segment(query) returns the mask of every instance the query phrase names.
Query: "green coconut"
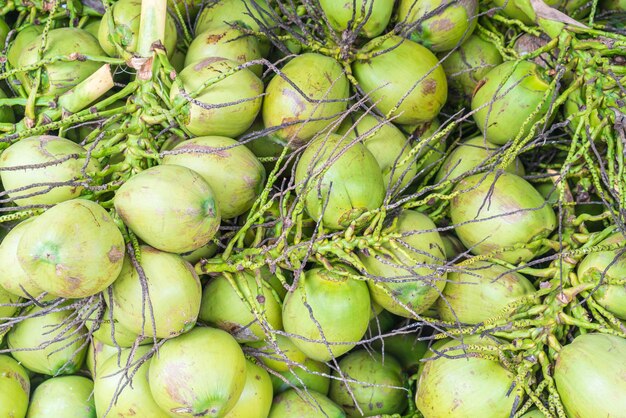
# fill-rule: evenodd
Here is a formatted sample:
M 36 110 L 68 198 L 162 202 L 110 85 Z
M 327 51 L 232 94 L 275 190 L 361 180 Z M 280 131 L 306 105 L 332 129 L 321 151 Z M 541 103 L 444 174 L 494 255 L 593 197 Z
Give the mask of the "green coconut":
M 4 188 L 12 200 L 18 205 L 53 204 L 78 197 L 84 189 L 78 182 L 95 172 L 97 163 L 93 160 L 86 161 L 87 151 L 81 146 L 67 139 L 56 136 L 41 135 L 25 138 L 9 146 L 0 156 L 0 176 Z
M 454 190 L 457 195 L 450 202 L 450 217 L 456 233 L 465 246 L 474 254 L 479 255 L 498 251 L 504 248 L 526 243 L 547 237 L 556 228 L 556 217 L 552 208 L 545 201 L 542 195 L 528 182 L 515 174 L 504 172 L 493 172 L 486 174 L 476 174 L 461 181 Z M 528 248 L 519 248 L 497 253 L 496 257 L 513 264 L 530 260 L 536 256 L 535 252 Z M 484 203 L 488 198 L 488 204 Z
M 7 355 L 0 355 L 0 416 L 12 418 L 25 418 L 29 404 L 30 386 L 30 381 L 28 373 L 16 360 Z
M 263 104 L 262 113 L 265 128 L 269 129 L 274 128 L 270 133 L 294 148 L 306 143 L 321 132 L 336 129 L 335 123 L 339 116 L 347 109 L 350 84 L 341 66 L 335 59 L 316 53 L 305 53 L 292 59 L 281 69 L 281 73 L 274 76 L 267 86 Z
M 554 378 L 559 395 L 568 416 L 575 417 L 618 417 L 623 414 L 626 409 L 626 399 L 623 395 L 626 390 L 626 365 L 624 361 L 626 354 L 626 339 L 617 336 L 600 334 L 584 334 L 575 338 L 571 343 L 564 346 L 559 353 L 554 368 Z
M 124 260 L 122 271 L 112 287 L 112 299 L 107 298 L 107 303 L 113 310 L 113 318 L 129 331 L 145 337 L 170 338 L 190 330 L 195 325 L 200 308 L 201 298 L 201 285 L 199 279 L 192 266 L 179 255 L 165 252 L 144 245 L 140 247 L 141 253 L 140 265 L 146 280 L 143 284 L 141 277 L 128 256 Z
M 422 1 L 410 0 L 399 0 L 396 19 L 407 28 L 407 37 L 422 44 L 431 50 L 437 52 L 450 50 L 458 46 L 471 35 L 477 25 L 479 4 L 478 0 L 463 0 L 459 1 L 441 0 L 426 0 Z
M 222 219 L 229 219 L 240 215 L 249 210 L 264 188 L 266 176 L 265 168 L 250 150 L 235 140 L 230 138 L 218 136 L 207 136 L 195 138 L 182 142 L 163 158 L 162 163 L 184 166 L 198 173 L 211 187 L 215 195 L 216 203 L 219 208 Z
M 15 67 L 24 67 L 34 65 L 42 59 L 51 59 L 59 57 L 69 57 L 75 55 L 82 56 L 101 57 L 105 55 L 97 40 L 90 33 L 83 29 L 68 27 L 50 30 L 46 35 L 46 47 L 40 58 L 39 51 L 42 44 L 42 34 L 26 43 L 20 51 Z M 86 79 L 102 66 L 102 63 L 95 60 L 73 59 L 71 60 L 55 60 L 42 66 L 39 90 L 42 94 L 57 96 L 69 90 Z M 36 70 L 25 74 L 21 79 L 27 92 L 33 87 L 36 77 Z
M 96 411 L 92 394 L 94 384 L 92 380 L 88 378 L 80 376 L 63 376 L 61 377 L 55 377 L 45 381 L 37 387 L 33 393 L 28 411 L 27 418 L 53 418 L 57 417 L 70 418 L 96 418 Z
M 102 18 L 102 23 L 99 25 L 97 37 L 100 45 L 107 55 L 115 57 L 121 56 L 115 44 L 116 43 L 125 51 L 130 54 L 137 52 L 137 46 L 139 37 L 142 0 L 119 0 L 114 3 L 107 10 Z M 174 53 L 177 40 L 177 33 L 175 21 L 171 15 L 167 14 L 165 21 L 165 32 L 164 37 L 161 41 L 166 50 L 170 58 Z
M 273 394 L 272 382 L 268 373 L 262 368 L 249 360 L 246 360 L 246 379 L 244 388 L 236 404 L 224 417 L 227 418 L 267 418 L 272 404 Z
M 360 217 L 365 213 L 379 208 L 383 201 L 385 194 L 384 179 L 376 159 L 366 147 L 358 142 L 354 143 L 352 138 L 334 134 L 316 139 L 310 143 L 298 162 L 295 173 L 295 180 L 297 187 L 303 187 L 296 192 L 304 200 L 307 213 L 314 219 L 330 229 L 342 229 L 347 227 L 356 220 L 358 228 L 369 221 L 369 217 Z
M 352 64 L 352 71 L 359 85 L 368 96 L 370 101 L 385 115 L 394 118 L 394 123 L 401 124 L 415 124 L 429 121 L 435 118 L 447 100 L 447 85 L 446 76 L 436 56 L 426 48 L 412 41 L 396 36 L 390 36 L 382 42 L 379 38 L 375 38 L 363 47 L 371 57 L 357 60 Z
M 152 359 L 149 372 L 149 381 L 152 394 L 158 405 L 172 417 L 223 417 L 234 408 L 244 389 L 246 381 L 246 362 L 243 352 L 234 338 L 224 331 L 212 328 L 202 328 L 198 327 L 188 333 L 166 341 L 160 348 L 157 356 Z
M 93 395 L 98 413 L 98 418 L 107 417 L 135 417 L 165 418 L 171 416 L 166 411 L 160 408 L 153 397 L 149 383 L 149 371 L 154 358 L 146 358 L 153 348 L 149 346 L 143 346 L 136 349 L 122 349 L 118 359 L 118 354 L 108 357 L 98 368 L 98 374 L 94 381 L 94 391 Z
M 405 380 L 400 363 L 390 355 L 384 356 L 379 353 L 359 350 L 350 353 L 341 359 L 339 366 L 341 373 L 333 371 L 334 378 L 331 382 L 329 398 L 343 407 L 349 417 L 369 417 L 380 416 L 384 414 L 401 414 L 407 406 L 407 393 L 404 388 Z
M 124 239 L 113 219 L 104 208 L 97 203 L 81 199 L 74 199 L 57 204 L 33 220 L 23 234 L 18 245 L 17 254 L 21 266 L 39 288 L 53 295 L 69 298 L 77 298 L 86 297 L 101 292 L 114 282 L 120 273 L 125 252 Z
M 360 258 L 364 265 L 370 278 L 368 282 L 372 299 L 385 309 L 397 315 L 405 317 L 413 317 L 427 310 L 438 298 L 446 283 L 446 273 L 441 267 L 446 261 L 443 243 L 434 223 L 425 215 L 415 211 L 406 210 L 400 214 L 393 232 L 400 235 L 395 244 L 384 244 L 385 249 L 393 254 L 396 260 L 392 260 L 386 255 L 379 255 L 368 252 L 362 252 Z
M 115 209 L 126 225 L 140 238 L 146 243 L 159 250 L 176 253 L 183 253 L 195 250 L 209 243 L 216 233 L 220 224 L 220 210 L 213 190 L 200 174 L 188 168 L 176 165 L 159 165 L 143 171 L 127 180 L 117 191 L 114 198 Z
M 329 399 L 324 395 L 312 390 L 302 391 L 291 389 L 276 396 L 273 403 L 268 418 L 291 418 L 295 417 L 306 418 L 316 418 L 320 417 L 331 418 L 345 418 L 346 414 L 340 407 Z
M 186 94 L 191 95 L 199 104 L 190 101 L 179 91 L 179 84 L 174 84 L 170 92 L 170 100 L 177 106 L 183 104 L 185 115 L 183 119 L 184 127 L 195 136 L 206 136 L 211 135 L 235 137 L 245 132 L 252 124 L 261 109 L 264 86 L 262 81 L 248 68 L 238 69 L 239 64 L 226 58 L 212 57 L 187 65 L 178 75 L 179 79 Z
M 543 100 L 550 87 L 549 83 L 538 65 L 529 61 L 509 61 L 497 66 L 487 73 L 476 88 L 473 95 L 471 105 L 474 119 L 485 137 L 489 142 L 499 145 L 503 145 L 520 135 L 524 136 L 529 134 L 532 127 L 539 119 L 545 117 L 550 107 L 550 100 Z
M 320 0 L 320 5 L 328 20 L 332 28 L 337 31 L 342 32 L 348 29 L 358 31 L 359 35 L 369 38 L 375 37 L 381 34 L 386 28 L 390 21 L 394 5 L 394 0 Z
M 508 305 L 525 296 L 532 294 L 536 290 L 531 282 L 522 275 L 503 266 L 486 261 L 478 261 L 467 266 L 460 267 L 448 273 L 448 282 L 437 302 L 437 312 L 442 320 L 452 322 L 456 321 L 467 324 L 477 324 L 499 315 L 509 315 L 503 311 Z
M 72 322 L 73 311 L 67 308 L 51 311 L 47 308 L 35 307 L 28 312 L 27 317 L 14 325 L 7 335 L 7 344 L 13 357 L 29 370 L 33 372 L 53 376 L 73 374 L 80 370 L 84 361 L 87 349 L 86 339 L 87 333 L 84 327 Z
M 445 340 L 437 344 L 427 356 L 430 360 L 421 363 L 415 398 L 416 406 L 425 418 L 509 417 L 516 402 L 516 397 L 521 396 L 520 390 L 513 387 L 515 375 L 506 369 L 498 361 L 470 356 L 464 357 L 463 353 L 472 352 L 468 345 L 486 345 L 494 343 L 477 336 L 463 338 L 461 349 L 461 342 L 456 340 Z M 434 351 L 446 354 L 446 356 L 437 356 Z
M 333 271 L 317 268 L 306 271 L 299 279 L 297 286 L 293 292 L 287 294 L 283 306 L 283 326 L 293 343 L 310 358 L 319 361 L 326 361 L 350 351 L 365 334 L 369 322 L 370 304 L 370 296 L 365 283 L 346 276 L 345 274 L 356 274 L 352 269 L 341 266 L 335 266 Z

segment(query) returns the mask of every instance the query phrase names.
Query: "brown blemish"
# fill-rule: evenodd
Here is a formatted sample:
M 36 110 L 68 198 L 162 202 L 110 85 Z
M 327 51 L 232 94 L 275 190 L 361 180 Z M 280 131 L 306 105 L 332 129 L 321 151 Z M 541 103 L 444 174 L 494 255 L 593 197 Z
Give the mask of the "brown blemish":
M 72 291 L 81 288 L 83 283 L 82 283 L 81 279 L 76 277 L 68 276 L 66 279 L 67 286 L 65 286 L 67 290 Z
M 225 61 L 225 58 L 219 57 L 210 57 L 201 61 L 194 66 L 194 70 L 199 71 L 206 67 L 218 62 Z
M 217 43 L 227 35 L 224 33 L 220 33 L 222 34 L 212 34 L 206 37 L 207 44 L 215 44 Z
M 55 272 L 57 276 L 61 276 L 69 269 L 61 264 L 56 264 L 55 267 Z
M 10 371 L 6 373 L 6 376 L 10 378 L 10 379 L 17 380 L 24 391 L 27 395 L 30 391 L 30 385 L 28 381 L 24 379 L 22 375 L 17 372 L 14 372 Z
M 455 26 L 453 22 L 449 19 L 445 18 L 443 19 L 437 20 L 431 23 L 431 28 L 435 31 L 439 31 L 443 32 L 453 30 Z
M 110 250 L 107 254 L 107 256 L 110 262 L 114 264 L 124 257 L 124 253 L 121 249 L 116 246 L 112 246 Z
M 426 95 L 434 94 L 436 91 L 437 86 L 437 82 L 435 80 L 431 79 L 425 79 L 422 85 L 422 92 Z

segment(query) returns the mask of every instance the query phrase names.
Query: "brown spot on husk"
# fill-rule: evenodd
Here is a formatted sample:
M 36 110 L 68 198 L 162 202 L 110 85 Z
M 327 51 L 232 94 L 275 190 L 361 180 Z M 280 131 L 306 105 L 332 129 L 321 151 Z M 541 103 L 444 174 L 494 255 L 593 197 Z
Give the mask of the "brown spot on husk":
M 107 254 L 108 258 L 111 263 L 115 263 L 117 262 L 124 257 L 124 251 L 116 246 L 112 246 L 110 250 Z
M 66 280 L 67 285 L 66 289 L 72 292 L 77 289 L 81 288 L 82 284 L 82 283 L 81 279 L 76 277 L 68 276 Z
M 225 61 L 225 58 L 219 57 L 210 57 L 201 61 L 194 66 L 195 71 L 199 71 L 206 67 L 207 67 L 217 62 Z
M 56 264 L 55 267 L 55 272 L 57 276 L 61 276 L 69 269 L 61 264 Z
M 17 380 L 24 391 L 25 393 L 29 393 L 30 391 L 30 385 L 28 381 L 23 378 L 23 376 L 16 372 L 8 371 L 10 372 L 7 372 L 6 376 L 14 380 Z
M 447 18 L 442 18 L 444 19 L 437 20 L 431 23 L 431 28 L 435 31 L 439 31 L 444 32 L 448 31 L 453 30 L 455 25 L 454 24 L 451 20 Z
M 213 34 L 208 36 L 206 40 L 207 42 L 207 44 L 213 44 L 217 43 L 226 36 L 226 33 L 223 33 L 219 34 Z
M 437 82 L 435 80 L 431 79 L 425 79 L 423 83 L 422 88 L 422 92 L 426 95 L 434 94 L 436 91 L 437 86 Z

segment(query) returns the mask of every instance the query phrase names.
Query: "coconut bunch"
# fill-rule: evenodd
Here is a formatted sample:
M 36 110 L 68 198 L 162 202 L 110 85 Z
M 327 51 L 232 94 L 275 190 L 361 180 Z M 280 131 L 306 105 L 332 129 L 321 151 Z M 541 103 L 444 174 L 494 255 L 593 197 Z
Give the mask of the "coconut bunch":
M 624 5 L 619 2 L 304 0 L 166 0 L 72 1 L 11 1 L 1 7 L 0 179 L 2 186 L 0 271 L 0 416 L 284 417 L 299 416 L 521 417 L 620 416 L 624 410 L 625 328 L 623 263 L 624 153 Z

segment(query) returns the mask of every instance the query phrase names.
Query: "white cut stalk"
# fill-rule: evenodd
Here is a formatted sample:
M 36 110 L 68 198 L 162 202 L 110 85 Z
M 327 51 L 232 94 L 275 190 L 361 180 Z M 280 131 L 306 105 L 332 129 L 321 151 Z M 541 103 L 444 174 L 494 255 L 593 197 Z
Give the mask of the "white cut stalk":
M 154 43 L 158 41 L 164 43 L 166 19 L 167 15 L 167 0 L 142 0 L 141 10 L 140 25 L 137 48 L 136 53 L 142 57 L 146 58 L 151 55 L 151 48 Z
M 105 64 L 90 76 L 70 90 L 59 97 L 58 103 L 60 108 L 71 113 L 75 113 L 85 108 L 101 97 L 107 92 L 114 87 L 114 83 L 109 63 Z

